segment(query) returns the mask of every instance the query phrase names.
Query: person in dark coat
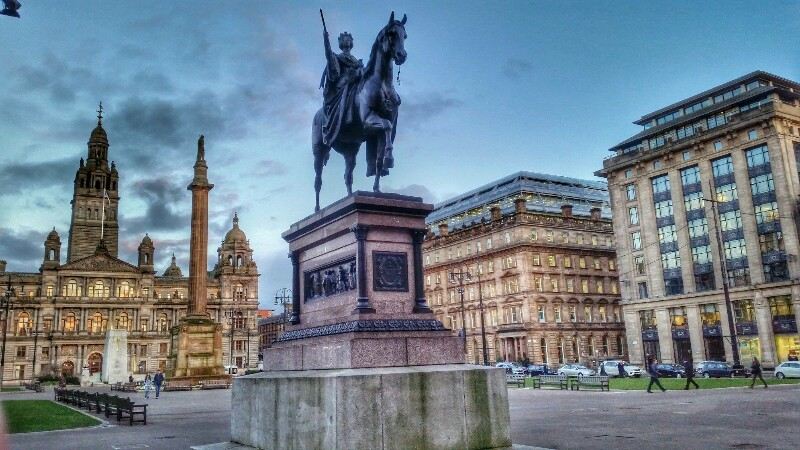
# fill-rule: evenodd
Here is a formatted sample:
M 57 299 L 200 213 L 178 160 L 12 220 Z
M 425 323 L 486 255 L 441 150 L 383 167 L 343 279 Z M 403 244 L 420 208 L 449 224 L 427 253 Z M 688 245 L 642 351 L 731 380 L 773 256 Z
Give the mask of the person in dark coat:
M 624 362 L 620 361 L 619 361 L 617 365 L 618 372 L 618 376 L 622 378 L 625 378 L 627 374 L 624 367 Z
M 694 372 L 693 361 L 690 355 L 689 358 L 683 363 L 685 371 L 686 377 L 686 384 L 684 390 L 690 389 L 690 384 L 693 384 L 696 389 L 700 389 L 698 385 L 694 380 Z
M 764 385 L 764 388 L 768 388 L 768 386 L 762 375 L 761 365 L 758 359 L 754 355 L 751 365 L 751 369 L 752 381 L 750 386 L 751 390 L 754 386 L 757 376 Z
M 647 388 L 647 393 L 652 393 L 651 389 L 654 383 L 663 391 L 661 392 L 666 392 L 666 389 L 664 389 L 659 380 L 659 376 L 657 370 L 657 365 L 654 357 L 649 357 L 647 361 L 647 369 L 650 376 L 650 382 Z
M 163 373 L 160 369 L 153 378 L 153 382 L 155 386 L 155 391 L 156 395 L 155 398 L 158 399 L 160 394 L 162 383 L 163 383 L 165 378 L 164 377 Z

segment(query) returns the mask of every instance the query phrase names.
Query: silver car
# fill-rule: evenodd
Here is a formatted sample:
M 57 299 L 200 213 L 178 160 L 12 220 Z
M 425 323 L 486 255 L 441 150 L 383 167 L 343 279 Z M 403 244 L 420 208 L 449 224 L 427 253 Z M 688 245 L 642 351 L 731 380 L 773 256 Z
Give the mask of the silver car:
M 580 377 L 585 376 L 591 376 L 595 375 L 595 371 L 584 366 L 579 364 L 565 364 L 558 369 L 558 374 L 562 376 L 576 376 Z
M 794 361 L 787 361 L 782 363 L 775 367 L 774 372 L 776 377 L 780 379 L 787 378 L 800 378 L 800 362 Z

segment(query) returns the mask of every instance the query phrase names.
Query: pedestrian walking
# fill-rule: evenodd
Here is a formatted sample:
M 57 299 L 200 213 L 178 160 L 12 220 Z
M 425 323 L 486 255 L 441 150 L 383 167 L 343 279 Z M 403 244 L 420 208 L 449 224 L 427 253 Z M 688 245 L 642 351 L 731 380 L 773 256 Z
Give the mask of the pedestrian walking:
M 761 364 L 755 355 L 752 359 L 751 368 L 752 381 L 750 387 L 752 389 L 756 381 L 756 377 L 758 377 L 764 385 L 764 388 L 768 388 L 768 386 L 762 375 Z
M 160 394 L 162 384 L 164 381 L 164 376 L 161 370 L 159 369 L 153 379 L 153 383 L 155 384 L 155 398 L 158 399 Z
M 686 384 L 684 390 L 690 390 L 690 384 L 693 384 L 696 389 L 699 389 L 699 385 L 694 381 L 694 372 L 693 361 L 690 355 L 689 358 L 683 363 L 685 371 L 686 377 Z
M 666 392 L 666 389 L 664 389 L 659 380 L 659 376 L 657 370 L 657 366 L 656 361 L 654 357 L 649 357 L 647 363 L 648 364 L 647 369 L 649 373 L 650 377 L 650 382 L 647 388 L 647 393 L 652 393 L 651 389 L 654 383 L 663 391 L 661 392 Z
M 625 378 L 627 374 L 624 367 L 625 366 L 623 361 L 619 361 L 617 364 L 618 374 L 619 377 L 624 378 Z
M 149 394 L 153 387 L 153 382 L 151 377 L 149 373 L 147 373 L 145 378 L 144 381 L 144 388 L 145 398 L 149 400 Z

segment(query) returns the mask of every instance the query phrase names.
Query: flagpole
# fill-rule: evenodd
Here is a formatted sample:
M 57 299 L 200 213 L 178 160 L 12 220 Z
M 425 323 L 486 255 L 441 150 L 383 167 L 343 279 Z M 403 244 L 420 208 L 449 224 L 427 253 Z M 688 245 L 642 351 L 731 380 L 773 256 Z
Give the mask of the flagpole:
M 106 192 L 105 187 L 103 191 L 103 196 L 101 202 L 102 203 L 101 210 L 101 230 L 100 239 L 102 243 L 102 241 L 104 236 L 104 232 L 105 206 Z

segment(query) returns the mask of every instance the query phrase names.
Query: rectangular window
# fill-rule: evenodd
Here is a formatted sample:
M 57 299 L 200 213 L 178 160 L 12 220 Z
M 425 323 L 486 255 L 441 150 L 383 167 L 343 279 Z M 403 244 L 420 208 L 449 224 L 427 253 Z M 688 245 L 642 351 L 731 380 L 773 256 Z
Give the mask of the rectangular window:
M 580 245 L 584 244 L 584 238 L 583 234 L 577 234 L 577 243 Z
M 641 235 L 640 231 L 638 231 L 631 233 L 632 249 L 635 250 L 641 250 L 642 248 Z M 585 268 L 585 262 L 584 262 L 581 268 Z
M 585 306 L 584 307 L 584 320 L 587 324 L 592 322 L 592 310 L 591 306 L 587 305 Z
M 741 215 L 740 210 L 736 210 L 730 211 L 720 214 L 720 227 L 722 231 L 726 231 L 739 229 L 742 227 L 741 220 Z
M 708 235 L 708 227 L 706 218 L 700 218 L 688 222 L 689 232 L 690 238 L 696 238 Z
M 611 272 L 612 271 L 616 270 L 616 263 L 614 259 L 609 259 L 608 262 L 608 268 Z
M 714 142 L 713 145 L 715 151 L 718 151 L 724 148 L 723 142 L 719 140 L 718 140 Z
M 548 266 L 551 267 L 556 267 L 557 264 L 556 257 L 555 255 L 548 255 Z
M 597 246 L 598 244 L 598 237 L 596 235 L 592 235 L 591 238 L 592 247 L 593 246 Z
M 745 257 L 747 256 L 745 241 L 743 238 L 735 240 L 724 242 L 724 251 L 726 259 L 730 260 Z
M 629 216 L 629 224 L 632 225 L 638 225 L 639 221 L 638 212 L 638 208 L 636 207 L 630 207 L 632 208 L 628 208 Z
M 686 211 L 691 211 L 704 208 L 704 198 L 702 192 L 697 192 L 684 196 L 684 202 Z
M 631 169 L 626 169 L 624 173 L 625 178 L 628 179 L 632 178 L 633 176 L 633 170 Z
M 596 280 L 595 285 L 596 289 L 595 291 L 600 294 L 604 293 L 604 285 L 603 280 Z
M 587 279 L 581 279 L 581 292 L 584 293 L 589 293 L 589 280 Z
M 552 278 L 551 281 L 551 291 L 554 292 L 559 292 L 559 280 L 556 278 Z
M 574 292 L 574 280 L 571 278 L 567 278 L 566 281 L 566 291 L 572 293 Z
M 19 346 L 18 345 L 16 354 L 18 358 L 22 358 L 26 357 L 27 347 L 25 346 Z
M 748 131 L 748 140 L 754 140 L 758 138 L 758 134 L 757 130 L 753 129 Z
M 669 217 L 673 215 L 673 205 L 672 200 L 666 200 L 664 201 L 658 202 L 654 205 L 656 217 L 659 218 Z
M 599 258 L 593 258 L 593 268 L 596 270 L 601 270 L 601 262 Z
M 681 265 L 680 255 L 678 251 L 665 253 L 661 254 L 662 268 L 665 269 L 670 269 L 679 268 Z
M 486 242 L 486 246 L 487 250 L 490 249 L 492 249 L 492 239 L 490 238 L 488 238 Z
M 724 157 L 712 160 L 712 171 L 715 178 L 733 173 L 733 166 L 732 159 L 730 155 Z
M 704 264 L 708 263 L 712 261 L 711 247 L 708 244 L 703 246 L 693 247 L 692 250 L 692 254 L 693 262 L 699 264 Z
M 587 265 L 586 264 L 586 258 L 582 256 L 580 256 L 579 259 L 579 268 L 584 269 L 586 269 Z
M 683 161 L 687 161 L 691 160 L 693 156 L 693 152 L 691 150 L 687 150 L 682 153 L 682 157 Z M 689 128 L 692 129 L 693 131 L 693 128 Z
M 561 309 L 560 305 L 556 305 L 555 307 L 554 305 L 554 318 L 556 323 L 560 323 L 562 322 L 561 313 Z
M 642 256 L 635 256 L 634 259 L 634 266 L 637 275 L 644 275 L 645 273 L 645 266 L 644 257 Z
M 670 320 L 672 327 L 685 327 L 687 324 L 686 310 L 685 307 L 674 307 L 669 309 Z
M 539 254 L 533 254 L 532 257 L 532 265 L 535 266 L 539 266 L 541 265 L 540 256 Z
M 542 278 L 538 277 L 535 277 L 534 280 L 534 286 L 537 292 L 543 292 L 543 282 Z
M 646 282 L 639 282 L 638 285 L 638 291 L 639 297 L 640 299 L 644 299 L 649 298 L 649 296 Z
M 774 184 L 773 177 L 771 173 L 761 175 L 757 176 L 750 179 L 751 189 L 752 193 L 754 196 L 758 194 L 766 193 L 774 191 Z
M 736 323 L 749 322 L 755 322 L 756 318 L 753 303 L 749 298 L 744 300 L 733 301 L 734 316 L 736 320 Z
M 681 177 L 682 185 L 685 186 L 700 183 L 700 171 L 698 166 L 694 166 L 681 170 Z
M 616 281 L 612 280 L 611 285 L 611 293 L 614 294 L 618 294 L 619 292 L 618 285 Z
M 607 318 L 606 307 L 605 305 L 600 305 L 598 308 L 598 317 L 600 322 L 607 322 Z
M 716 200 L 719 202 L 727 202 L 732 201 L 738 199 L 738 193 L 737 188 L 735 183 L 731 183 L 724 185 L 718 186 L 715 188 Z
M 626 197 L 628 201 L 632 201 L 636 200 L 636 187 L 634 184 L 630 184 L 625 186 L 625 189 Z
M 663 166 L 663 162 L 660 160 L 656 160 L 654 161 L 653 162 L 653 170 L 660 170 Z
M 530 240 L 533 241 L 537 241 L 538 239 L 538 234 L 537 230 L 533 229 L 535 230 L 531 230 L 530 235 Z
M 542 323 L 546 322 L 545 312 L 545 308 L 544 305 L 537 305 L 537 314 L 539 322 Z
M 547 232 L 546 230 L 546 241 L 549 242 L 553 242 L 554 239 L 553 232 L 548 230 Z
M 577 307 L 573 305 L 569 305 L 568 308 L 568 313 L 570 322 L 574 323 L 577 322 Z
M 668 175 L 661 175 L 663 176 L 656 177 L 651 180 L 652 184 L 653 193 L 655 194 L 657 193 L 666 192 L 670 190 L 669 177 Z
M 491 273 L 494 272 L 494 262 L 493 260 L 489 260 L 487 263 L 487 272 Z
M 676 225 L 669 225 L 662 227 L 658 228 L 658 235 L 659 243 L 664 244 L 673 242 L 677 240 L 676 231 Z
M 570 255 L 564 255 L 562 259 L 563 261 L 563 267 L 566 268 L 572 268 L 572 260 Z
M 767 164 L 769 164 L 769 154 L 766 144 L 758 147 L 745 151 L 747 163 L 749 168 L 752 168 Z
M 779 213 L 776 201 L 768 203 L 762 204 L 754 207 L 754 210 L 756 218 L 756 222 L 759 224 L 768 223 L 779 219 Z

